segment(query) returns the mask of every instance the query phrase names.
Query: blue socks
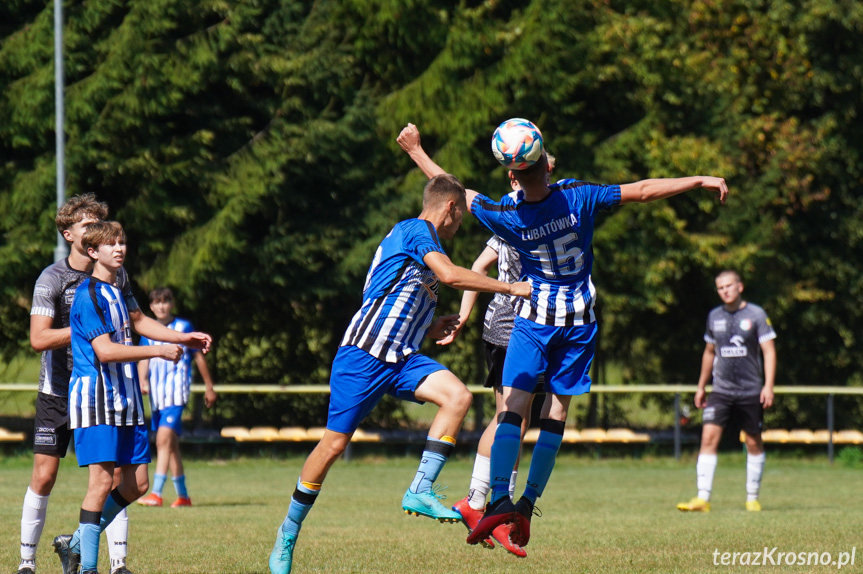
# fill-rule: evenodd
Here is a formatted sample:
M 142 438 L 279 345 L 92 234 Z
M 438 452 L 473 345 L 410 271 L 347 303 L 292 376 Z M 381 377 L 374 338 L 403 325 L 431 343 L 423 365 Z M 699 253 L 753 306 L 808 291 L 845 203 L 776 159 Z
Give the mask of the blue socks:
M 448 458 L 455 446 L 455 440 L 451 437 L 446 436 L 439 439 L 428 437 L 417 472 L 409 490 L 414 493 L 422 493 L 431 491 L 433 483 L 435 482 Z
M 509 485 L 511 476 L 520 451 L 521 443 L 521 426 L 523 418 L 519 414 L 509 411 L 504 411 L 498 415 L 498 423 L 493 444 L 491 450 L 491 504 L 505 496 L 509 497 Z
M 98 558 L 99 542 L 101 531 L 100 525 L 101 517 L 101 512 L 87 511 L 81 508 L 79 518 L 79 526 L 73 538 L 78 537 L 78 542 L 81 558 L 81 567 L 82 571 L 91 570 L 96 570 Z
M 152 492 L 157 495 L 161 496 L 167 477 L 167 475 L 163 474 L 154 474 Z
M 548 481 L 555 463 L 556 457 L 562 442 L 565 422 L 548 419 L 541 419 L 540 424 L 540 433 L 534 449 L 525 489 L 523 496 L 527 498 L 533 503 L 541 496 Z
M 287 515 L 281 527 L 283 532 L 287 535 L 297 536 L 304 520 L 311 509 L 320 491 L 321 485 L 304 482 L 298 479 L 296 488 L 292 496 L 291 501 Z
M 188 493 L 186 488 L 185 479 L 185 475 L 172 478 L 175 490 L 178 496 L 184 498 L 188 498 Z

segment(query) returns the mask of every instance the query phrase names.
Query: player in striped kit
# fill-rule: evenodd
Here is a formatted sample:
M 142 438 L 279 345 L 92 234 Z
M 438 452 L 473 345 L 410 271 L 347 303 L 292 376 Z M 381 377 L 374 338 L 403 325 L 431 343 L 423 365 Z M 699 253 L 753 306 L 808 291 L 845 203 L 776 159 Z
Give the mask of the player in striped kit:
M 74 429 L 76 453 L 79 465 L 89 469 L 88 490 L 81 507 L 79 526 L 74 535 L 57 537 L 63 550 L 60 554 L 64 574 L 76 574 L 79 560 L 82 574 L 95 574 L 100 532 L 132 501 L 145 493 L 148 485 L 147 464 L 150 460 L 148 439 L 143 417 L 144 407 L 134 361 L 156 357 L 177 361 L 182 353 L 181 345 L 207 350 L 210 344 L 210 336 L 202 333 L 177 333 L 153 321 L 141 323 L 144 335 L 175 344 L 150 347 L 132 346 L 131 326 L 138 326 L 130 314 L 121 292 L 114 284 L 125 259 L 125 234 L 119 223 L 103 221 L 90 224 L 82 237 L 82 245 L 94 262 L 93 275 L 82 282 L 76 291 L 71 310 L 73 368 L 69 391 L 69 428 Z M 121 483 L 112 490 L 114 467 L 121 467 Z
M 184 348 L 183 357 L 176 363 L 159 359 L 143 360 L 138 363 L 138 371 L 142 392 L 149 395 L 151 407 L 151 430 L 156 433 L 157 460 L 152 492 L 137 502 L 145 506 L 162 506 L 162 491 L 170 468 L 173 484 L 178 497 L 171 505 L 172 509 L 192 505 L 186 486 L 184 470 L 178 438 L 182 433 L 182 413 L 189 400 L 192 377 L 191 364 L 194 360 L 206 388 L 204 397 L 205 405 L 210 408 L 215 402 L 217 397 L 206 361 L 202 353 Z M 185 333 L 194 331 L 190 321 L 173 315 L 174 300 L 172 291 L 166 287 L 158 287 L 149 293 L 150 308 L 159 323 L 173 330 Z M 139 345 L 159 345 L 161 342 L 142 337 Z
M 333 362 L 330 383 L 331 394 L 326 432 L 304 464 L 285 519 L 278 532 L 268 565 L 272 574 L 288 574 L 291 570 L 295 545 L 302 523 L 316 500 L 329 468 L 342 454 L 358 426 L 385 394 L 416 402 L 431 402 L 439 407 L 431 426 L 418 470 L 402 501 L 404 511 L 448 522 L 461 520 L 460 515 L 441 504 L 433 486 L 455 444 L 455 439 L 472 399 L 464 384 L 442 365 L 417 352 L 425 336 L 440 339 L 451 333 L 458 319 L 457 314 L 433 320 L 440 282 L 455 288 L 529 296 L 526 283 L 507 284 L 454 265 L 442 249 L 439 239 L 451 239 L 460 227 L 466 206 L 464 187 L 454 176 L 442 174 L 426 183 L 423 194 L 423 209 L 418 217 L 397 223 L 377 249 L 365 281 L 362 306 L 350 323 Z
M 536 502 L 549 480 L 562 439 L 571 396 L 587 393 L 590 387 L 589 371 L 594 354 L 596 329 L 594 307 L 596 292 L 592 279 L 594 219 L 598 211 L 626 203 L 655 201 L 698 188 L 715 190 L 723 204 L 728 191 L 723 178 L 701 176 L 666 179 L 651 179 L 623 185 L 600 185 L 567 178 L 550 185 L 547 177 L 548 161 L 544 150 L 540 158 L 528 168 L 513 172 L 522 190 L 514 197 L 506 196 L 496 202 L 472 190 L 466 191 L 469 210 L 482 223 L 518 251 L 522 264 L 522 274 L 532 286 L 531 298 L 516 302 L 516 317 L 503 372 L 503 400 L 506 408 L 499 416 L 491 453 L 491 500 L 482 518 L 468 537 L 467 542 L 473 545 L 484 540 L 501 524 L 514 523 L 512 541 L 524 547 L 530 540 L 530 520 Z M 514 504 L 509 496 L 510 477 L 521 448 L 521 425 L 529 410 L 533 391 L 540 374 L 545 374 L 545 389 L 551 398 L 545 401 L 541 415 L 539 436 L 535 445 L 523 496 Z M 408 151 L 425 174 L 443 172 L 423 151 L 416 137 L 416 145 Z

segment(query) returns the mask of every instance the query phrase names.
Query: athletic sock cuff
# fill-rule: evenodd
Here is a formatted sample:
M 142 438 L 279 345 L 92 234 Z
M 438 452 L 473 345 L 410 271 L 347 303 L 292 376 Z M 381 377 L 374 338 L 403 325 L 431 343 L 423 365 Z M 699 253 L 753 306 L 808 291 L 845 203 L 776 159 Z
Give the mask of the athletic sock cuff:
M 119 493 L 118 489 L 116 488 L 111 491 L 110 495 L 114 502 L 121 508 L 125 508 L 131 504 L 131 502 L 125 500 Z
M 517 413 L 510 411 L 503 411 L 498 416 L 498 424 L 510 424 L 521 428 L 523 417 Z
M 102 514 L 101 511 L 89 511 L 82 508 L 79 515 L 79 522 L 82 524 L 92 524 L 98 526 L 100 523 Z
M 454 449 L 455 445 L 448 442 L 428 437 L 423 451 L 439 454 L 448 458 Z

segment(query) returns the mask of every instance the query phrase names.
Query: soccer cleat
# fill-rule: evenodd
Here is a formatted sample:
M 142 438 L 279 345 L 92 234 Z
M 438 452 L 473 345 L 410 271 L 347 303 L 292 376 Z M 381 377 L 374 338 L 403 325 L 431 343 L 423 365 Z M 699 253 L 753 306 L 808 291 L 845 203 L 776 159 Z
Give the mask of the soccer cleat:
M 467 496 L 454 504 L 453 509 L 461 515 L 463 522 L 470 532 L 476 525 L 483 516 L 483 511 L 472 508 L 469 504 Z M 494 549 L 494 543 L 492 538 L 487 538 L 480 541 L 480 544 L 487 549 Z
M 138 504 L 143 506 L 160 507 L 163 505 L 163 500 L 161 496 L 155 493 L 151 493 L 143 498 L 141 498 L 137 501 Z
M 187 507 L 191 507 L 192 505 L 190 498 L 186 497 L 179 497 L 171 504 L 171 508 Z
M 710 503 L 702 498 L 696 497 L 687 502 L 682 502 L 676 505 L 678 510 L 689 512 L 710 512 Z
M 132 574 L 132 572 L 131 571 L 127 569 L 125 565 L 122 565 L 115 569 L 111 570 L 111 574 Z
M 511 523 L 515 517 L 515 508 L 511 500 L 508 496 L 502 496 L 500 499 L 493 503 L 488 504 L 483 516 L 468 536 L 466 540 L 468 544 L 476 544 L 485 539 L 499 526 L 503 524 Z
M 408 490 L 403 497 L 402 506 L 406 514 L 420 516 L 424 516 L 432 518 L 442 523 L 454 523 L 462 521 L 462 515 L 455 511 L 444 506 L 440 501 L 447 497 L 438 493 L 446 488 L 434 485 L 431 491 L 420 493 L 414 493 Z
M 492 531 L 492 538 L 496 541 L 509 552 L 520 558 L 527 557 L 526 551 L 519 545 L 514 543 L 511 539 L 513 528 L 513 524 L 504 524 L 499 526 Z
M 35 570 L 34 569 L 29 567 L 30 566 L 22 566 L 17 573 L 18 574 L 35 574 Z
M 89 570 L 85 571 L 81 571 L 81 573 L 79 574 L 100 574 L 95 570 Z
M 746 501 L 745 505 L 746 511 L 751 512 L 761 512 L 762 508 L 758 500 L 754 500 L 750 501 Z
M 530 500 L 523 496 L 515 503 L 515 518 L 512 531 L 510 537 L 513 543 L 519 546 L 526 546 L 530 538 L 530 530 L 531 518 L 533 514 L 541 517 L 541 513 Z
M 297 537 L 294 535 L 285 534 L 280 525 L 277 532 L 277 538 L 269 559 L 269 566 L 271 574 L 290 574 L 292 566 L 292 557 Z
M 55 553 L 57 553 L 60 560 L 63 574 L 78 574 L 78 570 L 80 563 L 80 554 L 72 551 L 69 545 L 72 539 L 72 535 L 60 535 L 55 537 L 52 544 L 54 548 Z

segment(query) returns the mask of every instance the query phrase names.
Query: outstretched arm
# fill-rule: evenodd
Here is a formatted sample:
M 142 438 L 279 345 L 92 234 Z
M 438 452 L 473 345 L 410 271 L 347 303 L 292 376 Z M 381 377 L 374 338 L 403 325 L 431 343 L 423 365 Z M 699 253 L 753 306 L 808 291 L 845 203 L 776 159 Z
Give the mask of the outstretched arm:
M 467 321 L 478 298 L 478 291 L 466 290 L 463 294 L 458 317 L 458 322 L 448 334 L 436 343 L 440 345 L 446 345 L 452 343 L 457 337 L 466 324 Z M 492 265 L 496 264 L 498 259 L 498 253 L 487 245 L 471 266 L 471 271 L 487 276 Z
M 201 350 L 205 353 L 209 351 L 210 346 L 212 339 L 210 335 L 199 332 L 184 333 L 170 329 L 157 321 L 143 314 L 140 309 L 129 312 L 130 318 L 132 322 L 134 330 L 139 334 L 153 340 L 183 345 L 189 348 Z
M 420 140 L 420 135 L 416 126 L 409 122 L 406 127 L 402 129 L 397 139 L 400 146 L 411 158 L 429 179 L 433 177 L 447 173 L 430 158 L 422 147 Z
M 621 185 L 621 204 L 632 203 L 645 203 L 666 198 L 695 189 L 703 188 L 715 191 L 721 203 L 725 203 L 728 190 L 726 183 L 723 178 L 708 176 L 694 176 L 690 177 L 657 179 L 648 179 L 628 184 Z
M 424 263 L 433 271 L 441 282 L 456 289 L 505 294 L 522 297 L 530 297 L 531 287 L 527 282 L 508 283 L 499 281 L 453 264 L 449 257 L 442 253 L 434 251 L 427 254 L 423 259 Z
M 134 346 L 111 342 L 110 334 L 106 333 L 93 339 L 91 343 L 93 351 L 101 363 L 132 362 L 153 358 L 162 358 L 176 363 L 181 358 L 183 351 L 179 345 L 160 345 Z

